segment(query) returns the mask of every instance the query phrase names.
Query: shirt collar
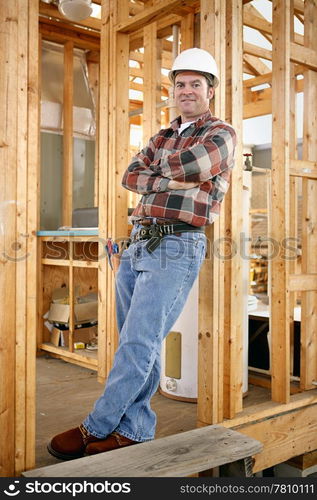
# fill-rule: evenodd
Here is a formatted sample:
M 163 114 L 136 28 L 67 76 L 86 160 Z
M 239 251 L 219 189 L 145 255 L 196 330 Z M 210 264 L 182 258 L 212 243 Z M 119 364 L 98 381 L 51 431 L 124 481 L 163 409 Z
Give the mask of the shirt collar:
M 210 110 L 209 110 L 200 117 L 193 123 L 192 122 L 191 126 L 199 127 L 202 126 L 205 122 L 211 120 L 212 118 L 212 116 Z M 181 121 L 181 116 L 179 116 L 171 122 L 171 127 L 174 131 L 177 130 L 182 122 Z

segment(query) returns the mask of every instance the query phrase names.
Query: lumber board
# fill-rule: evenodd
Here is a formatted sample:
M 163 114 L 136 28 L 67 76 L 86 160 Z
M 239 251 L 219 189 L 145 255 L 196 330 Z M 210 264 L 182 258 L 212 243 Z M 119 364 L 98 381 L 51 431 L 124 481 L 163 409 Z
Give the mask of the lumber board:
M 27 173 L 28 111 L 27 89 L 28 85 L 28 6 L 26 2 L 22 2 L 18 10 L 18 53 L 22 57 L 18 57 L 17 86 L 17 171 L 17 199 L 19 208 L 17 212 L 16 228 L 17 232 L 16 243 L 19 247 L 19 255 L 27 256 L 27 238 L 21 235 L 27 235 Z M 26 332 L 27 304 L 26 297 L 27 283 L 26 279 L 27 269 L 27 258 L 17 258 L 16 265 L 16 346 L 15 355 L 16 373 L 15 396 L 15 471 L 23 470 L 25 462 L 25 451 L 26 399 L 26 388 L 27 376 L 25 363 L 26 351 Z
M 1 231 L 1 255 L 0 259 L 1 267 L 1 282 L 0 291 L 1 305 L 6 314 L 3 314 L 3 321 L 0 333 L 1 346 L 0 353 L 0 377 L 2 381 L 0 404 L 0 422 L 2 433 L 6 440 L 0 447 L 0 476 L 13 476 L 15 467 L 15 346 L 16 324 L 16 271 L 14 259 L 12 255 L 12 245 L 16 239 L 16 215 L 17 145 L 17 107 L 18 83 L 17 79 L 18 65 L 17 57 L 18 51 L 18 25 L 16 16 L 17 8 L 17 1 L 7 2 L 2 1 L 0 12 L 0 42 L 1 46 L 0 57 L 1 70 L 0 85 L 0 108 L 1 112 L 0 131 L 0 158 L 2 167 L 1 172 L 0 192 L 2 224 L 5 231 Z
M 272 97 L 272 159 L 271 182 L 271 209 L 269 213 L 269 235 L 275 241 L 280 242 L 285 241 L 289 236 L 289 150 L 290 135 L 289 131 L 290 101 L 290 0 L 274 0 L 273 5 L 273 29 L 272 50 L 273 54 Z M 271 322 L 270 326 L 271 338 L 272 399 L 277 402 L 288 402 L 290 395 L 290 336 L 289 313 L 289 291 L 287 287 L 287 283 L 289 272 L 289 261 L 281 254 L 271 261 L 271 281 L 270 312 Z
M 240 428 L 238 428 L 239 432 L 258 440 L 263 443 L 263 451 L 253 457 L 254 459 L 253 472 L 257 472 L 283 462 L 295 456 L 317 449 L 317 404 L 296 411 L 292 411 L 284 415 L 275 417 L 265 421 Z
M 263 36 L 268 35 L 272 35 L 272 24 L 268 21 L 251 5 L 246 5 L 243 10 L 243 23 L 244 25 L 255 29 L 260 31 Z M 299 45 L 304 45 L 304 37 L 296 32 L 294 36 L 295 43 Z
M 272 51 L 247 42 L 243 42 L 243 49 L 244 53 L 263 58 L 268 60 L 272 60 Z
M 110 183 L 109 176 L 109 100 L 110 86 L 109 63 L 110 49 L 109 45 L 110 35 L 110 9 L 109 2 L 103 2 L 101 14 L 102 15 L 100 45 L 100 49 L 102 56 L 100 59 L 99 88 L 99 127 L 97 131 L 98 137 L 99 175 L 98 195 L 99 203 L 98 215 L 99 219 L 99 255 L 103 255 L 104 249 L 104 243 L 109 235 L 108 218 L 110 200 L 109 198 L 108 187 Z M 98 271 L 98 295 L 99 299 L 98 304 L 98 379 L 101 383 L 105 381 L 109 368 L 106 356 L 106 348 L 108 325 L 107 318 L 109 302 L 111 294 L 109 270 L 107 259 L 100 259 Z
M 317 55 L 316 50 L 312 49 L 312 48 L 300 45 L 294 42 L 291 42 L 291 58 L 292 62 L 302 65 L 314 71 L 317 71 Z
M 140 13 L 132 17 L 118 23 L 115 27 L 116 31 L 122 32 L 128 34 L 143 28 L 148 24 L 155 22 L 164 17 L 169 13 L 177 12 L 181 7 L 194 5 L 195 4 L 194 0 L 162 0 L 158 3 L 156 3 L 151 6 L 147 7 Z
M 181 23 L 181 45 L 182 51 L 190 48 L 194 47 L 194 13 L 192 12 L 183 17 Z
M 198 394 L 197 419 L 211 425 L 223 419 L 223 374 L 222 370 L 223 348 L 223 330 L 224 304 L 223 297 L 224 265 L 222 261 L 213 254 L 212 249 L 213 242 L 220 238 L 224 220 L 223 212 L 213 225 L 205 230 L 208 243 L 207 254 L 199 276 L 199 317 L 198 354 Z M 216 90 L 213 105 L 213 110 L 216 115 L 224 118 L 225 102 L 225 63 L 223 59 L 225 35 L 225 4 L 217 0 L 201 0 L 200 33 L 200 46 L 209 51 L 214 55 L 219 69 L 220 83 Z
M 251 456 L 259 452 L 262 448 L 261 442 L 247 437 L 238 432 L 226 429 L 218 425 L 204 427 L 124 448 L 59 464 L 32 470 L 22 473 L 26 477 L 182 477 Z
M 33 467 L 35 463 L 36 421 L 36 342 L 39 329 L 38 306 L 39 293 L 41 281 L 38 277 L 38 272 L 40 265 L 39 243 L 36 232 L 40 225 L 40 198 L 39 194 L 40 182 L 40 140 L 39 136 L 40 124 L 40 68 L 41 40 L 38 29 L 38 16 L 39 6 L 37 2 L 29 2 L 28 32 L 28 150 L 27 169 L 28 173 L 27 184 L 28 188 L 27 197 L 27 232 L 28 236 L 27 245 L 27 273 L 26 277 L 27 287 L 26 350 L 26 405 L 25 444 L 26 448 L 25 455 L 25 468 Z
M 150 138 L 161 128 L 161 110 L 157 105 L 161 102 L 161 95 L 160 91 L 161 87 L 161 55 L 159 49 L 160 42 L 157 38 L 157 24 L 154 22 L 144 28 L 144 52 L 143 91 L 144 95 L 143 102 L 143 144 L 146 144 Z
M 73 199 L 73 87 L 74 83 L 73 66 L 73 42 L 67 41 L 64 46 L 64 77 L 63 100 L 63 193 L 62 200 L 63 198 L 62 217 L 63 225 L 71 227 L 72 221 Z
M 312 382 L 317 380 L 317 318 L 316 314 L 317 302 L 317 290 L 302 293 L 301 350 L 301 389 L 308 389 L 313 386 Z M 317 237 L 316 233 L 317 221 L 316 205 L 317 201 L 317 184 L 315 179 L 303 178 L 302 185 L 303 206 L 302 211 L 302 273 L 317 274 Z M 317 134 L 316 130 L 317 124 L 317 72 L 317 63 L 313 71 L 309 69 L 304 72 L 304 105 L 303 128 L 303 160 L 310 161 L 316 161 L 317 153 Z M 304 46 L 303 56 L 307 50 L 307 57 L 317 62 L 317 7 L 316 2 L 306 1 L 304 11 Z
M 291 274 L 289 277 L 289 290 L 292 291 L 317 291 L 317 273 L 315 272 L 316 273 L 304 274 Z
M 292 160 L 291 158 L 290 163 L 290 175 L 297 177 L 304 177 L 312 179 L 317 179 L 317 161 L 301 160 L 296 159 Z
M 73 23 L 60 13 L 56 5 L 48 4 L 41 2 L 39 8 L 39 13 L 40 17 L 46 17 L 55 18 L 67 26 L 72 27 Z M 93 29 L 99 31 L 101 30 L 101 20 L 97 18 L 90 17 L 80 21 L 76 21 L 76 25 L 80 26 L 84 28 L 88 28 Z
M 224 414 L 225 418 L 231 418 L 242 409 L 243 359 L 243 335 L 242 331 L 243 315 L 242 274 L 242 258 L 239 251 L 234 251 L 239 245 L 242 228 L 242 200 L 243 186 L 242 169 L 243 165 L 242 144 L 243 91 L 242 76 L 243 37 L 242 32 L 242 6 L 240 1 L 228 0 L 226 6 L 226 120 L 231 123 L 237 134 L 237 144 L 235 152 L 235 167 L 232 172 L 230 187 L 225 199 L 225 225 L 224 229 L 225 239 L 230 248 L 225 254 L 224 275 L 225 275 L 224 290 L 225 301 L 224 322 Z
M 61 22 L 56 25 L 41 18 L 40 27 L 40 34 L 42 35 L 43 39 L 63 44 L 67 41 L 73 42 L 75 47 L 80 48 L 87 50 L 97 51 L 100 49 L 100 45 L 99 34 L 95 31 L 93 37 L 91 33 L 86 30 L 82 30 L 82 32 L 71 30 L 67 25 L 61 26 Z

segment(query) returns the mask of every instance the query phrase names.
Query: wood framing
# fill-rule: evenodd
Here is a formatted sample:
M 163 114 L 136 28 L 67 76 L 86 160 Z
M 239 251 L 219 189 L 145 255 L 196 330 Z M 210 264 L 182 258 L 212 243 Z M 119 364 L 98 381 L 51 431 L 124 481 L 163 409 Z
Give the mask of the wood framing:
M 316 436 L 317 398 L 317 261 L 316 257 L 317 101 L 317 9 L 315 0 L 272 0 L 272 23 L 264 18 L 251 2 L 240 0 L 164 0 L 156 1 L 99 0 L 102 19 L 91 18 L 75 24 L 61 16 L 56 5 L 30 0 L 0 0 L 0 104 L 2 115 L 0 126 L 1 273 L 0 301 L 4 311 L 0 346 L 0 375 L 4 383 L 0 399 L 0 476 L 12 476 L 35 466 L 35 364 L 37 328 L 47 293 L 43 282 L 44 268 L 54 265 L 47 258 L 39 259 L 39 136 L 40 124 L 39 72 L 40 36 L 65 47 L 64 78 L 64 117 L 63 224 L 70 225 L 72 212 L 73 110 L 73 48 L 87 50 L 90 85 L 98 102 L 94 200 L 99 208 L 99 258 L 91 266 L 89 278 L 98 276 L 98 360 L 83 359 L 71 349 L 62 355 L 54 345 L 46 350 L 71 362 L 97 370 L 100 383 L 107 379 L 117 345 L 114 286 L 114 274 L 108 264 L 105 245 L 108 236 L 118 241 L 128 236 L 128 205 L 133 200 L 121 186 L 121 177 L 130 160 L 129 123 L 143 124 L 143 142 L 175 116 L 171 85 L 166 73 L 178 52 L 194 45 L 210 50 L 218 63 L 220 79 L 211 108 L 214 115 L 231 123 L 237 132 L 236 163 L 232 173 L 231 187 L 224 201 L 220 217 L 206 232 L 209 244 L 199 280 L 198 391 L 197 426 L 219 423 L 256 438 L 264 444 L 264 450 L 254 457 L 254 472 L 317 448 Z M 270 331 L 271 367 L 265 379 L 259 374 L 250 381 L 271 388 L 271 397 L 266 402 L 245 408 L 243 403 L 242 272 L 240 245 L 242 222 L 243 119 L 272 113 L 272 160 L 269 217 L 269 237 L 278 243 L 280 251 L 270 263 Z M 294 320 L 293 309 L 298 297 L 302 300 L 300 374 L 295 381 L 291 376 Z M 288 260 L 284 245 L 288 237 L 297 238 L 298 196 L 301 182 L 303 203 L 301 252 L 302 268 Z M 295 130 L 296 96 L 300 91 L 304 93 L 303 154 L 299 160 Z M 86 267 L 83 263 L 74 265 L 71 250 L 69 258 L 60 261 L 50 275 L 55 282 L 65 264 L 69 288 L 74 289 L 78 268 Z M 269 49 L 243 41 L 243 25 L 256 29 L 272 45 Z M 294 15 L 303 24 L 304 36 L 293 30 Z M 139 90 L 141 97 L 128 97 L 132 90 Z M 73 318 L 70 324 L 71 335 L 74 328 Z M 129 68 L 129 59 L 137 63 Z M 244 80 L 244 71 L 251 77 Z
M 63 225 L 71 227 L 72 226 L 73 192 L 73 88 L 74 84 L 73 69 L 73 50 L 74 46 L 72 41 L 67 41 L 64 46 L 64 87 L 63 110 L 63 199 Z
M 289 149 L 290 131 L 289 127 L 290 105 L 290 1 L 273 1 L 273 15 L 272 60 L 273 64 L 272 87 L 272 155 L 271 190 L 272 194 L 270 216 L 270 236 L 280 246 L 289 236 Z M 289 263 L 281 251 L 278 256 L 271 260 L 271 288 L 270 303 L 272 339 L 272 397 L 274 401 L 283 402 L 288 402 L 289 398 L 290 372 L 290 334 L 289 311 L 289 294 L 287 281 L 289 272 Z
M 37 274 L 37 243 L 36 232 L 38 225 L 38 180 L 39 116 L 38 45 L 38 3 L 25 0 L 20 1 L 18 8 L 16 0 L 9 3 L 1 0 L 0 5 L 0 28 L 2 77 L 0 81 L 1 123 L 0 127 L 1 187 L 1 303 L 3 323 L 1 331 L 0 370 L 0 377 L 2 381 L 0 405 L 0 418 L 3 439 L 0 452 L 0 476 L 11 476 L 34 465 L 35 437 L 35 344 L 37 324 L 36 308 L 37 292 L 36 278 Z
M 301 389 L 308 389 L 313 387 L 312 383 L 317 380 L 317 317 L 316 313 L 317 299 L 317 291 L 315 287 L 302 293 L 302 326 L 301 374 Z M 317 184 L 316 179 L 303 178 L 303 210 L 302 223 L 303 227 L 302 242 L 302 272 L 315 275 L 315 283 L 317 276 L 316 253 L 317 244 L 316 233 L 317 218 L 316 213 L 317 191 Z M 317 89 L 317 66 L 314 71 L 306 69 L 304 73 L 304 112 L 303 135 L 303 161 L 316 161 L 317 155 Z M 306 0 L 304 11 L 305 16 L 304 25 L 304 43 L 306 48 L 313 52 L 316 59 L 317 53 L 317 7 L 316 2 Z

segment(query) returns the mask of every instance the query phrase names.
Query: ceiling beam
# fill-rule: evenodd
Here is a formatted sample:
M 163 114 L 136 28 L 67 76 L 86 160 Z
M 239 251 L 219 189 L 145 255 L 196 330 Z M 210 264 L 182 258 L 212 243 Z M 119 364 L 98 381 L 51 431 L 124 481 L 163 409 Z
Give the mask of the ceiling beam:
M 247 4 L 243 10 L 243 23 L 244 25 L 260 31 L 263 36 L 265 36 L 265 34 L 272 35 L 272 24 L 268 21 L 251 5 Z M 295 42 L 301 45 L 305 44 L 304 43 L 304 39 L 302 35 L 295 33 L 294 36 Z
M 179 8 L 187 6 L 194 6 L 196 2 L 193 0 L 161 0 L 160 2 L 156 2 L 152 5 L 146 8 L 141 12 L 135 16 L 128 19 L 124 22 L 119 23 L 115 26 L 116 31 L 129 34 L 136 31 L 144 28 L 147 24 L 155 22 L 166 16 L 168 13 L 179 12 Z
M 101 20 L 99 19 L 90 17 L 85 20 L 76 22 L 71 21 L 61 14 L 56 6 L 52 4 L 45 4 L 40 1 L 39 8 L 39 16 L 42 17 L 52 18 L 53 19 L 62 21 L 64 25 L 76 27 L 76 25 L 82 27 L 96 30 L 100 32 L 101 28 Z
M 91 32 L 83 30 L 82 31 L 70 29 L 60 23 L 60 25 L 56 25 L 53 23 L 43 18 L 40 21 L 39 30 L 41 34 L 43 39 L 62 44 L 62 45 L 67 41 L 73 41 L 75 47 L 88 50 L 96 51 L 100 50 L 100 40 L 98 36 L 96 36 L 96 31 L 92 36 Z

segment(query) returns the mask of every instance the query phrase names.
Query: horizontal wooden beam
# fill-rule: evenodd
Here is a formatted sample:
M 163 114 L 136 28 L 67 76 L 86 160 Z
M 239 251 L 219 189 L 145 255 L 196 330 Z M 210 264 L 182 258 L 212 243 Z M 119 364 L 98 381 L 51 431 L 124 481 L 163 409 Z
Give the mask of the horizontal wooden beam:
M 101 19 L 94 18 L 90 17 L 82 21 L 76 21 L 76 23 L 67 19 L 67 18 L 60 13 L 57 7 L 51 4 L 46 4 L 42 2 L 39 2 L 39 14 L 40 18 L 44 17 L 61 20 L 64 24 L 69 25 L 75 28 L 77 26 L 88 28 L 96 30 L 100 32 L 101 28 Z
M 252 55 L 263 58 L 268 60 L 272 60 L 272 51 L 258 46 L 250 43 L 244 42 L 243 45 L 243 52 L 246 54 Z
M 295 13 L 304 14 L 304 1 L 302 0 L 293 0 L 294 12 Z
M 317 51 L 314 50 L 307 47 L 301 46 L 294 42 L 291 42 L 291 61 L 297 63 L 301 64 L 312 70 L 317 71 Z
M 246 8 L 250 6 L 245 6 L 243 14 L 243 23 L 244 25 L 255 29 L 261 32 L 271 35 L 272 33 L 272 24 L 265 19 L 251 13 Z M 294 39 L 297 44 L 304 45 L 304 37 L 296 33 L 294 35 Z
M 297 177 L 304 177 L 313 179 L 317 179 L 317 162 L 301 160 L 290 160 L 290 175 Z
M 172 14 L 160 19 L 157 23 L 157 38 L 161 39 L 162 37 L 163 41 L 163 49 L 172 50 L 166 46 L 166 42 L 170 45 L 173 43 L 163 39 L 171 35 L 172 35 L 172 26 L 176 24 L 180 25 L 181 20 L 181 16 Z M 143 28 L 134 32 L 129 35 L 129 43 L 130 51 L 133 51 L 143 46 Z
M 116 31 L 129 34 L 137 30 L 143 29 L 147 24 L 155 22 L 164 17 L 169 13 L 173 13 L 174 9 L 176 12 L 179 8 L 192 5 L 194 7 L 196 2 L 193 0 L 162 0 L 158 3 L 156 3 L 152 6 L 146 8 L 141 12 L 135 16 L 131 17 L 127 21 L 119 23 L 115 26 Z
M 265 74 L 257 76 L 256 77 L 245 80 L 244 80 L 243 84 L 244 88 L 249 88 L 257 86 L 266 83 L 271 84 L 272 78 L 272 72 L 270 72 Z
M 289 277 L 289 290 L 292 291 L 317 291 L 317 273 L 313 273 L 311 274 L 291 274 Z
M 286 461 L 291 458 L 316 449 L 317 445 L 317 429 L 316 416 L 317 406 L 313 405 L 308 407 L 282 415 L 278 415 L 271 419 L 239 428 L 239 432 L 258 440 L 265 446 L 262 452 L 254 456 L 253 472 L 257 472 Z
M 172 53 L 167 51 L 163 49 L 162 56 L 162 68 L 169 69 L 171 68 L 172 64 Z M 144 60 L 144 54 L 140 52 L 132 51 L 131 51 L 129 56 L 130 60 L 133 60 L 143 64 Z M 168 42 L 165 40 L 164 40 L 164 41 Z
M 41 19 L 39 29 L 43 39 L 51 41 L 58 43 L 63 44 L 68 41 L 72 41 L 74 43 L 74 47 L 95 51 L 100 49 L 100 41 L 98 37 L 94 35 L 94 36 L 85 32 L 81 32 L 68 29 L 63 26 L 57 26 L 46 22 Z

